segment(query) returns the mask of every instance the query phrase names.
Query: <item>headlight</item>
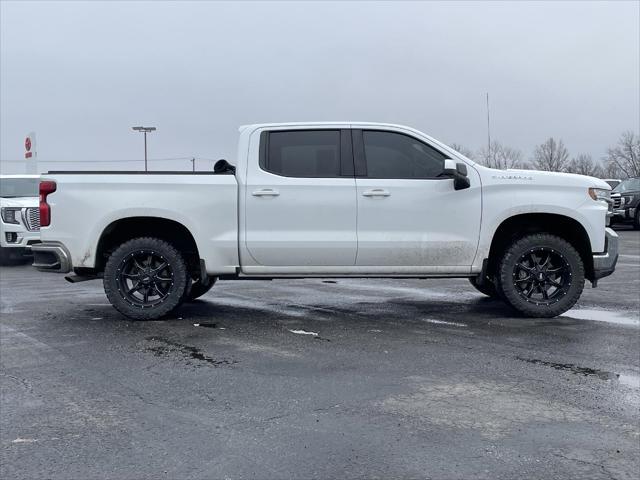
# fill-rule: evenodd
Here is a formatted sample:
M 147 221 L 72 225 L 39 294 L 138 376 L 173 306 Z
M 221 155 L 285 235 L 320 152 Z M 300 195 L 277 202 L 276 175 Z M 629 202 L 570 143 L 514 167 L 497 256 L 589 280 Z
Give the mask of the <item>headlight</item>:
M 611 190 L 592 187 L 588 189 L 589 196 L 594 200 L 600 200 L 608 202 L 612 201 L 611 200 Z
M 624 195 L 623 197 L 624 201 L 624 205 L 627 205 L 633 203 L 635 200 L 635 195 Z
M 3 207 L 0 212 L 2 219 L 6 223 L 19 224 L 18 218 L 20 214 L 21 208 L 7 207 Z

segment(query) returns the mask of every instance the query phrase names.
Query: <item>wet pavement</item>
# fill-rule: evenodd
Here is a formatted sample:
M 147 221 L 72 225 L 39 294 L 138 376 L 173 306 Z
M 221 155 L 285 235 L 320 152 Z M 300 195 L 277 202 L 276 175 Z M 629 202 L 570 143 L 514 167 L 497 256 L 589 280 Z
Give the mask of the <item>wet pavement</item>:
M 360 280 L 326 279 L 220 282 L 203 299 L 181 308 L 173 318 L 152 322 L 129 322 L 108 305 L 100 282 L 69 284 L 59 275 L 41 274 L 27 266 L 0 267 L 0 380 L 0 478 L 347 478 L 362 477 L 477 478 L 639 478 L 640 458 L 640 232 L 621 231 L 622 249 L 617 271 L 594 289 L 587 287 L 578 305 L 558 319 L 520 319 L 502 304 L 480 295 L 465 280 Z

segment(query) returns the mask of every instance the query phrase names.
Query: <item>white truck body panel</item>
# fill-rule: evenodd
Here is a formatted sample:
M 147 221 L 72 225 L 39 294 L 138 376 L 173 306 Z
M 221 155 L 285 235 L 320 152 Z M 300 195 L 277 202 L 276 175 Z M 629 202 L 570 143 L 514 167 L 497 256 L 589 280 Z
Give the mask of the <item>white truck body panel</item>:
M 54 238 L 65 245 L 70 252 L 73 267 L 90 268 L 95 266 L 97 245 L 104 230 L 114 221 L 132 217 L 152 217 L 165 218 L 182 224 L 192 233 L 201 255 L 212 268 L 212 273 L 234 273 L 238 264 L 237 184 L 232 175 L 128 174 L 73 174 L 56 173 L 45 176 L 62 187 L 47 198 L 52 212 L 51 226 L 41 228 L 45 238 Z
M 350 122 L 247 125 L 240 128 L 235 175 L 50 173 L 42 178 L 58 183 L 58 190 L 49 196 L 52 214 L 51 226 L 42 228 L 42 240 L 61 242 L 69 250 L 73 267 L 93 268 L 96 264 L 96 249 L 102 233 L 112 222 L 129 217 L 161 217 L 180 223 L 192 233 L 209 275 L 237 273 L 241 276 L 420 276 L 471 275 L 480 272 L 495 233 L 502 222 L 515 215 L 527 213 L 553 213 L 577 220 L 587 233 L 594 253 L 604 251 L 607 204 L 589 198 L 588 187 L 611 189 L 604 181 L 584 176 L 545 172 L 490 169 L 477 164 L 441 143 L 415 130 L 397 125 Z M 375 129 L 404 133 L 432 146 L 467 167 L 470 188 L 454 191 L 452 179 L 297 178 L 279 176 L 261 169 L 258 162 L 261 131 L 312 129 Z M 386 195 L 368 195 L 372 190 Z

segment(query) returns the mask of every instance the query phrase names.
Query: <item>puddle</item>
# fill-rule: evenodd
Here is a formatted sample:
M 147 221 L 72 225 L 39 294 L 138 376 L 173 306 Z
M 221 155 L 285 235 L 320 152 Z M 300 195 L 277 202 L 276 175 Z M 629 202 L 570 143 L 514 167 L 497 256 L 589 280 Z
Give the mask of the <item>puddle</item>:
M 423 321 L 428 322 L 426 323 L 439 324 L 446 325 L 458 327 L 468 327 L 468 325 L 462 323 L 446 321 L 433 319 L 424 319 Z
M 178 343 L 163 338 L 153 337 L 145 339 L 151 343 L 155 343 L 155 345 L 150 345 L 144 349 L 159 357 L 180 356 L 187 360 L 188 364 L 194 365 L 194 361 L 201 363 L 206 363 L 215 367 L 239 363 L 237 361 L 224 359 L 218 360 L 208 356 L 195 347 Z M 196 362 L 195 366 L 200 366 Z
M 640 318 L 637 316 L 634 317 L 632 312 L 620 312 L 592 309 L 571 309 L 562 316 L 580 320 L 587 320 L 604 322 L 622 325 L 635 326 L 640 326 Z
M 538 365 L 548 366 L 557 370 L 566 371 L 579 375 L 588 376 L 593 376 L 606 381 L 616 380 L 622 385 L 633 388 L 640 388 L 640 376 L 625 374 L 620 374 L 608 371 L 579 366 L 570 363 L 564 364 L 551 362 L 535 359 L 528 359 L 520 357 L 516 357 L 518 360 Z
M 618 377 L 620 384 L 636 389 L 640 389 L 640 376 L 634 375 L 623 374 L 619 374 Z

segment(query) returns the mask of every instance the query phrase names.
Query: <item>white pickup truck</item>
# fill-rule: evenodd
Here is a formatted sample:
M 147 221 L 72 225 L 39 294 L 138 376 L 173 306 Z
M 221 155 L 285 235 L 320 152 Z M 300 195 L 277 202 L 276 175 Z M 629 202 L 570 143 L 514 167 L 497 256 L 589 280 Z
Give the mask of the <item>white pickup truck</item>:
M 598 279 L 613 273 L 618 255 L 618 236 L 606 226 L 610 188 L 604 181 L 585 176 L 525 170 L 496 170 L 483 167 L 421 132 L 399 125 L 346 122 L 248 125 L 241 127 L 235 167 L 221 160 L 212 173 L 162 172 L 50 172 L 40 179 L 40 214 L 42 243 L 33 247 L 36 268 L 67 273 L 72 282 L 102 277 L 107 298 L 118 311 L 133 319 L 156 319 L 208 291 L 216 280 L 318 277 L 467 278 L 480 292 L 500 298 L 525 316 L 554 317 L 572 307 L 581 294 L 586 278 L 595 286 Z

